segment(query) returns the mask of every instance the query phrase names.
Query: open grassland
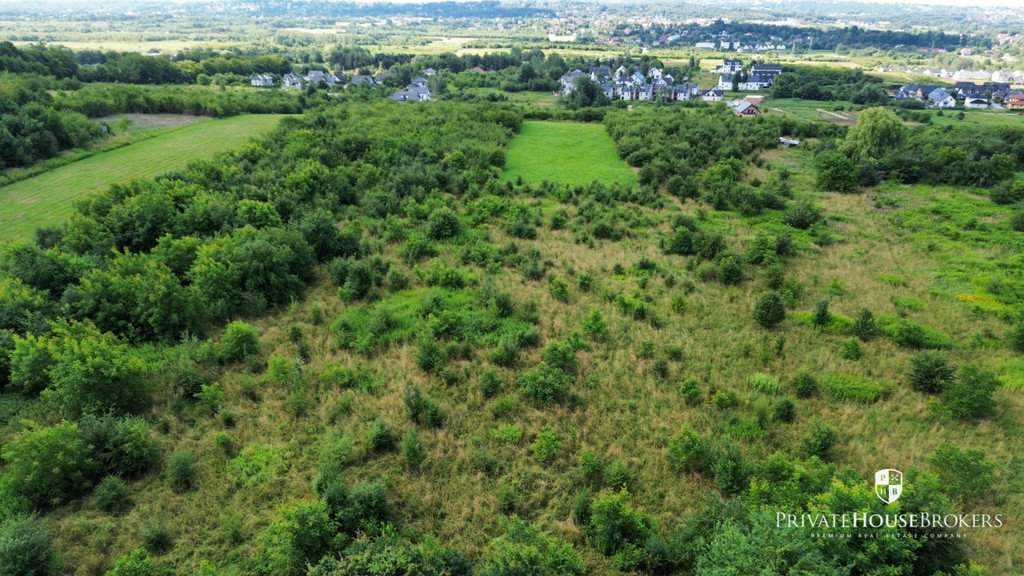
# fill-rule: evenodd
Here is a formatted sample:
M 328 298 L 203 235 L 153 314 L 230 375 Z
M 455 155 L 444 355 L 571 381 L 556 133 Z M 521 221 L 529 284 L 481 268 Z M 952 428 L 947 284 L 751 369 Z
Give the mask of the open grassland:
M 525 121 L 521 130 L 508 146 L 505 174 L 506 179 L 521 178 L 525 181 L 536 183 L 547 181 L 559 184 L 582 185 L 596 180 L 606 184 L 617 183 L 625 185 L 636 185 L 636 176 L 618 157 L 613 143 L 602 125 L 568 122 Z
M 112 184 L 153 176 L 183 167 L 191 160 L 204 158 L 238 147 L 252 138 L 265 133 L 277 125 L 282 115 L 245 115 L 226 119 L 201 121 L 180 127 L 169 129 L 157 136 L 63 166 L 28 179 L 0 188 L 0 240 L 14 240 L 27 238 L 37 227 L 58 224 L 70 214 L 75 200 L 87 194 L 98 191 Z

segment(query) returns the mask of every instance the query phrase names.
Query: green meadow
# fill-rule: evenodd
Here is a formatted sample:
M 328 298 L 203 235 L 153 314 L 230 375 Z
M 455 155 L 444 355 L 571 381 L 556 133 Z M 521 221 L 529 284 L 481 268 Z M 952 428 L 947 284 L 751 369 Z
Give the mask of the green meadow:
M 206 158 L 218 153 L 236 148 L 256 136 L 262 135 L 277 125 L 283 115 L 245 115 L 231 118 L 196 122 L 177 128 L 167 129 L 164 133 L 133 144 L 98 154 L 0 188 L 0 241 L 25 239 L 39 226 L 59 224 L 70 214 L 75 200 L 117 183 L 153 176 L 184 167 L 190 160 Z
M 571 122 L 525 121 L 521 130 L 508 146 L 505 175 L 506 179 L 521 178 L 525 181 L 537 183 L 544 181 L 570 185 L 584 185 L 596 180 L 607 184 L 618 183 L 628 186 L 637 185 L 635 173 L 617 156 L 614 144 L 603 125 Z

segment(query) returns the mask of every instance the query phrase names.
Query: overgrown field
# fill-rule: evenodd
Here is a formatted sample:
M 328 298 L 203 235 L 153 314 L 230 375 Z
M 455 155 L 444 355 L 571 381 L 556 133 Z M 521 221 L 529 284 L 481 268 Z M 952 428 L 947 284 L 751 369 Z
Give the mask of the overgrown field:
M 513 180 L 520 179 L 537 184 L 546 181 L 557 184 L 572 185 L 585 185 L 595 180 L 608 184 L 617 183 L 626 186 L 635 185 L 636 179 L 631 171 L 616 154 L 614 146 L 602 125 L 570 122 L 525 121 L 521 130 L 509 145 L 504 178 Z
M 152 177 L 162 173 L 182 168 L 190 161 L 208 158 L 218 153 L 237 148 L 254 137 L 265 134 L 281 120 L 282 115 L 249 115 L 201 122 L 170 130 L 158 136 L 65 165 L 28 179 L 0 188 L 0 240 L 26 239 L 37 227 L 61 224 L 71 213 L 74 202 L 84 196 L 132 179 Z
M 1024 328 L 1014 318 L 1023 281 L 1016 272 L 1024 187 L 1009 177 L 990 187 L 898 182 L 885 154 L 935 144 L 924 128 L 870 157 L 889 178 L 835 193 L 836 175 L 852 169 L 856 132 L 830 124 L 773 117 L 741 120 L 722 107 L 609 109 L 603 125 L 527 122 L 513 105 L 444 103 L 415 106 L 386 103 L 342 105 L 288 120 L 260 143 L 161 178 L 103 192 L 83 203 L 64 228 L 6 249 L 0 282 L 4 390 L 0 397 L 0 517 L 7 534 L 26 534 L 37 555 L 20 555 L 68 574 L 185 573 L 243 575 L 779 574 L 924 576 L 1020 572 L 1023 504 L 1020 421 Z M 777 529 L 776 513 L 1001 513 L 1002 529 L 880 528 L 866 538 L 844 536 L 848 529 Z M 898 156 L 903 177 L 972 178 L 978 165 L 1010 167 L 994 143 L 947 173 L 913 169 L 921 154 Z M 888 507 L 874 495 L 874 472 L 884 467 L 906 472 L 904 498 Z M 801 149 L 777 149 L 781 134 L 806 139 Z M 565 168 L 560 184 L 544 173 L 542 160 Z M 594 177 L 611 165 L 621 176 Z

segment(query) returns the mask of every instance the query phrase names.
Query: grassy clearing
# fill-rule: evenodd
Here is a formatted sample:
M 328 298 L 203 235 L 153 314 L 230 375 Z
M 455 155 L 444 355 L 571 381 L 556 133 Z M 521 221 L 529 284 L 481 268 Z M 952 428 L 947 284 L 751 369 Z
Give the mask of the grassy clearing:
M 618 183 L 628 186 L 637 185 L 636 177 L 630 168 L 617 156 L 613 142 L 602 125 L 566 122 L 528 121 L 523 124 L 521 132 L 513 139 L 508 148 L 505 175 L 506 179 L 522 178 L 527 181 L 539 183 L 545 180 L 560 184 L 581 185 L 597 180 L 607 184 Z
M 263 134 L 278 124 L 282 115 L 249 115 L 220 120 L 201 121 L 178 128 L 170 128 L 164 133 L 146 140 L 96 155 L 7 186 L 0 189 L 0 240 L 15 240 L 28 237 L 38 226 L 58 224 L 70 214 L 74 201 L 87 194 L 98 191 L 112 184 L 152 176 L 183 167 L 191 160 L 203 158 L 238 147 L 253 137 Z

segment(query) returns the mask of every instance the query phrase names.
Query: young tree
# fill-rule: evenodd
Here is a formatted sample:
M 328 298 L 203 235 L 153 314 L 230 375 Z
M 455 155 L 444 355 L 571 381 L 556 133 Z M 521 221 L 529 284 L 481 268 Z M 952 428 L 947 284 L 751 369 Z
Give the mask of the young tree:
M 904 140 L 905 128 L 903 123 L 897 115 L 888 108 L 882 107 L 872 107 L 864 110 L 859 113 L 856 124 L 849 129 L 844 144 L 844 149 L 849 152 L 854 159 L 879 159 L 887 152 L 897 147 Z
M 13 437 L 3 449 L 3 459 L 7 464 L 2 483 L 7 483 L 15 494 L 26 499 L 34 507 L 43 509 L 62 504 L 84 493 L 90 486 L 90 480 L 95 468 L 90 453 L 91 449 L 85 442 L 76 423 L 65 422 L 51 427 L 34 425 Z
M 756 300 L 753 313 L 754 319 L 760 323 L 764 328 L 772 328 L 781 322 L 785 317 L 785 307 L 780 294 L 775 291 L 767 291 L 760 294 Z
M 816 162 L 817 176 L 817 187 L 824 191 L 831 191 L 845 193 L 854 192 L 854 185 L 857 179 L 857 167 L 851 159 L 841 152 L 829 152 L 819 155 Z

